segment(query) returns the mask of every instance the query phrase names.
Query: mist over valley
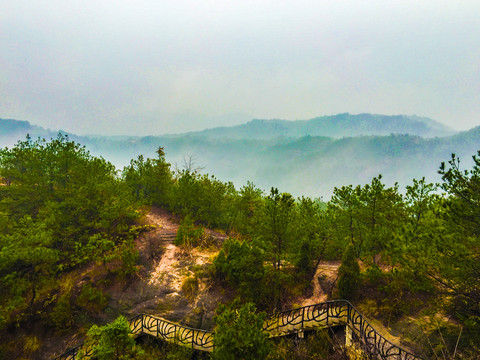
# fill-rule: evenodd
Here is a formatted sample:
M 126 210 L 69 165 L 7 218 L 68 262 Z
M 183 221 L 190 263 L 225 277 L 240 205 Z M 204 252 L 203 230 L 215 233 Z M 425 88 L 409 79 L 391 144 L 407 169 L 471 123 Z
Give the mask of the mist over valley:
M 297 196 L 323 197 L 328 200 L 334 188 L 351 184 L 355 185 L 369 183 L 372 178 L 381 174 L 388 185 L 398 182 L 401 190 L 414 179 L 424 177 L 431 182 L 439 181 L 438 169 L 441 163 L 449 160 L 452 152 L 461 157 L 463 166 L 468 167 L 480 141 L 480 127 L 459 133 L 433 120 L 416 116 L 392 116 L 373 114 L 340 114 L 298 121 L 276 120 L 254 120 L 238 126 L 214 128 L 182 134 L 138 137 L 134 136 L 80 136 L 69 134 L 70 139 L 85 145 L 94 155 L 103 157 L 112 163 L 120 170 L 139 155 L 154 158 L 158 147 L 164 147 L 167 161 L 172 164 L 172 169 L 182 169 L 189 163 L 203 173 L 211 174 L 223 181 L 232 181 L 238 189 L 249 181 L 267 191 L 273 186 Z M 43 129 L 28 122 L 2 119 L 0 123 L 0 146 L 11 146 L 18 140 L 24 139 L 27 133 L 33 138 L 40 137 L 48 139 L 56 137 L 57 131 Z

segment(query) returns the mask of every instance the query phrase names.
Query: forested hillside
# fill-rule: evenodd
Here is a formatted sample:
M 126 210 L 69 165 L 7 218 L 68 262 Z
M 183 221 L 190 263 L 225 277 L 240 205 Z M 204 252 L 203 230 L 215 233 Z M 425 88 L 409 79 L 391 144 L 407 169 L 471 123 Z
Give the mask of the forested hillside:
M 189 162 L 224 181 L 232 181 L 238 188 L 250 180 L 263 189 L 268 189 L 273 185 L 297 196 L 305 195 L 327 199 L 331 196 L 334 187 L 351 184 L 360 185 L 369 181 L 372 177 L 382 174 L 386 183 L 391 186 L 397 181 L 403 189 L 412 179 L 424 177 L 431 182 L 438 182 L 437 165 L 453 152 L 465 159 L 477 150 L 480 139 L 479 128 L 453 135 L 453 131 L 430 119 L 413 116 L 392 116 L 365 114 L 356 115 L 339 114 L 301 121 L 271 120 L 255 120 L 240 126 L 210 129 L 194 133 L 141 137 L 117 136 L 77 136 L 69 134 L 70 138 L 85 145 L 96 156 L 101 156 L 121 168 L 139 155 L 146 157 L 155 152 L 159 143 L 164 147 L 167 161 L 174 167 L 181 168 Z M 40 136 L 48 139 L 53 136 L 50 132 L 28 124 L 22 136 L 18 133 L 0 136 L 0 144 L 11 146 L 29 132 L 33 138 Z M 12 126 L 4 120 L 0 120 L 0 132 Z M 16 128 L 24 128 L 26 124 L 20 121 Z
M 351 184 L 360 185 L 370 181 L 372 177 L 382 174 L 386 183 L 392 185 L 397 181 L 403 189 L 414 177 L 419 178 L 424 177 L 431 182 L 440 182 L 437 165 L 452 153 L 456 153 L 471 165 L 471 154 L 476 151 L 480 142 L 480 132 L 478 127 L 471 130 L 447 137 L 427 139 L 410 135 L 361 136 L 338 139 L 323 137 L 307 136 L 299 138 L 279 138 L 268 140 L 238 140 L 181 135 L 169 137 L 149 137 L 118 141 L 114 139 L 90 139 L 87 143 L 89 148 L 97 154 L 101 154 L 117 164 L 124 164 L 132 155 L 153 153 L 156 144 L 160 143 L 164 146 L 168 161 L 181 168 L 192 156 L 195 165 L 225 181 L 232 181 L 237 186 L 242 186 L 249 180 L 255 182 L 260 188 L 265 189 L 275 186 L 298 196 L 304 195 L 329 198 L 334 187 Z
M 157 156 L 135 158 L 121 172 L 104 159 L 93 156 L 83 147 L 60 134 L 56 139 L 49 141 L 27 139 L 0 151 L 0 358 L 41 359 L 66 350 L 59 339 L 85 339 L 93 345 L 97 358 L 112 358 L 121 341 L 108 342 L 103 334 L 125 334 L 121 318 L 105 328 L 91 325 L 112 322 L 117 315 L 129 313 L 124 303 L 113 303 L 109 297 L 143 278 L 146 258 L 165 251 L 160 243 L 146 247 L 137 239 L 152 227 L 142 220 L 150 206 L 161 207 L 179 218 L 175 244 L 186 258 L 201 248 L 214 248 L 216 254 L 212 262 L 191 268 L 194 275 L 185 279 L 177 299 L 193 297 L 204 289 L 218 289 L 218 306 L 214 329 L 221 340 L 211 358 L 225 359 L 226 354 L 245 354 L 245 340 L 251 336 L 256 345 L 251 351 L 251 358 L 283 359 L 336 356 L 324 335 L 305 345 L 278 343 L 274 346 L 255 331 L 267 313 L 293 307 L 297 298 L 310 292 L 312 280 L 325 283 L 325 277 L 314 278 L 321 261 L 341 262 L 337 277 L 329 285 L 329 299 L 348 298 L 365 313 L 392 328 L 411 351 L 426 358 L 452 358 L 475 359 L 480 351 L 480 302 L 478 261 L 480 256 L 480 151 L 471 166 L 466 160 L 448 156 L 438 167 L 442 180 L 438 186 L 419 178 L 402 189 L 397 185 L 387 185 L 380 175 L 361 185 L 336 186 L 328 204 L 306 197 L 297 198 L 274 187 L 266 193 L 250 182 L 240 188 L 209 175 L 199 173 L 193 165 L 173 170 L 162 147 L 157 147 Z M 157 344 L 146 344 L 143 350 L 126 335 L 120 351 L 133 359 L 158 357 L 189 358 L 197 355 Z M 226 233 L 227 240 L 217 241 L 205 236 L 208 227 Z M 448 139 L 455 144 L 476 135 L 475 131 Z M 316 149 L 322 141 L 327 148 L 334 140 L 310 138 Z M 240 339 L 228 329 L 233 326 L 244 334 Z M 398 142 L 411 137 L 397 137 Z M 366 138 L 374 142 L 383 138 Z

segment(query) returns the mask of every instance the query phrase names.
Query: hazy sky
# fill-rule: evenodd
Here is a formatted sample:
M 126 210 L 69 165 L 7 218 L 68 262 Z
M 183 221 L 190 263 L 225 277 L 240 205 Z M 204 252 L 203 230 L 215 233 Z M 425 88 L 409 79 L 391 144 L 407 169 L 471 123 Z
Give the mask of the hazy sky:
M 180 132 L 222 125 L 233 125 L 251 118 L 305 119 L 344 112 L 356 113 L 413 114 L 430 117 L 456 129 L 465 129 L 480 125 L 480 2 L 476 0 L 364 0 L 360 1 L 206 0 L 1 0 L 0 5 L 0 117 L 27 120 L 37 125 L 79 133 L 132 134 L 142 135 Z

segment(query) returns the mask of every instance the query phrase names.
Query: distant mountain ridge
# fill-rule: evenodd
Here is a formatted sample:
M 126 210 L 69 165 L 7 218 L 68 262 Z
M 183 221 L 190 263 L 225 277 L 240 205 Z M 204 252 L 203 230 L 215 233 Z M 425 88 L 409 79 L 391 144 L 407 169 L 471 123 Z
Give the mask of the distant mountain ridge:
M 317 117 L 309 120 L 254 119 L 244 124 L 227 127 L 217 127 L 194 132 L 171 135 L 158 135 L 173 137 L 196 136 L 204 137 L 238 139 L 261 139 L 265 140 L 280 137 L 300 138 L 306 136 L 320 136 L 337 138 L 373 135 L 408 134 L 427 138 L 448 136 L 457 133 L 452 129 L 432 119 L 413 115 L 405 115 L 355 114 L 343 113 L 335 115 Z M 0 118 L 0 138 L 12 137 L 29 133 L 33 137 L 55 137 L 58 132 L 33 125 L 28 121 Z M 132 136 L 118 136 L 117 138 L 132 138 Z M 92 138 L 92 136 L 78 136 L 78 138 Z M 112 137 L 108 136 L 95 136 L 95 138 Z
M 10 119 L 0 119 L 0 134 L 2 135 L 6 135 L 14 133 L 21 131 L 26 131 L 32 128 L 32 125 L 27 121 L 18 120 Z
M 51 131 L 35 125 L 31 125 L 29 121 L 18 120 L 12 119 L 0 119 L 0 147 L 11 146 L 19 140 L 25 139 L 26 135 L 29 134 L 32 138 L 43 137 L 47 138 L 56 137 L 57 132 Z
M 318 117 L 308 120 L 265 120 L 255 119 L 245 124 L 229 127 L 220 127 L 187 133 L 190 135 L 216 138 L 220 137 L 234 139 L 269 139 L 277 137 L 293 137 L 298 138 L 306 136 L 321 136 L 337 138 L 371 135 L 409 134 L 426 138 L 449 136 L 455 134 L 454 130 L 431 119 L 417 116 L 397 115 L 361 114 L 355 115 L 344 113 L 335 115 Z
M 42 138 L 48 140 L 52 138 L 56 138 L 59 132 L 66 135 L 69 135 L 71 139 L 76 141 L 81 142 L 86 138 L 60 130 L 55 130 L 45 129 L 39 126 L 33 125 L 28 121 L 11 119 L 4 119 L 0 118 L 0 147 L 11 146 L 18 142 L 20 140 L 24 140 L 27 134 L 33 139 Z

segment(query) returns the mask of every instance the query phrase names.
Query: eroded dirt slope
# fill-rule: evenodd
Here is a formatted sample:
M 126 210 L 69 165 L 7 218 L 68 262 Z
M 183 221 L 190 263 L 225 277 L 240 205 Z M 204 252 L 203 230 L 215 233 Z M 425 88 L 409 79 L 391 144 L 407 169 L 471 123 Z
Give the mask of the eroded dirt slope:
M 197 290 L 193 295 L 184 293 L 181 286 L 188 277 L 193 278 L 196 270 L 200 274 L 202 269 L 206 270 L 218 252 L 218 246 L 209 246 L 190 249 L 186 249 L 176 246 L 174 242 L 179 225 L 178 220 L 172 214 L 157 208 L 152 208 L 145 218 L 145 223 L 151 226 L 150 230 L 142 234 L 136 241 L 136 245 L 139 250 L 142 267 L 139 272 L 138 280 L 131 282 L 124 288 L 113 288 L 109 290 L 110 300 L 110 306 L 132 316 L 142 312 L 160 316 L 192 326 L 206 328 L 211 327 L 213 314 L 218 302 L 222 299 L 222 292 L 212 287 L 205 278 L 197 277 Z M 217 244 L 226 239 L 226 235 L 210 230 L 206 230 L 207 243 Z

